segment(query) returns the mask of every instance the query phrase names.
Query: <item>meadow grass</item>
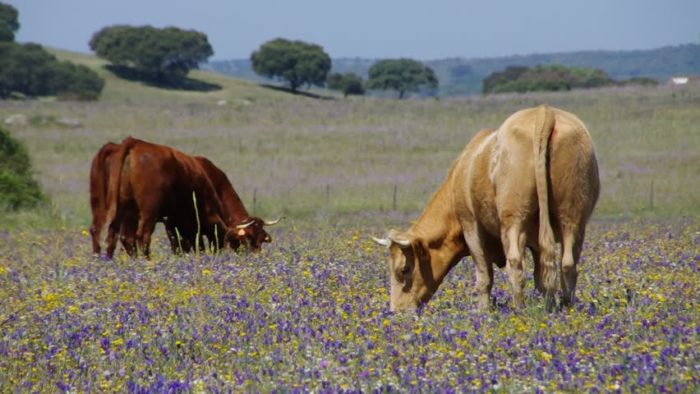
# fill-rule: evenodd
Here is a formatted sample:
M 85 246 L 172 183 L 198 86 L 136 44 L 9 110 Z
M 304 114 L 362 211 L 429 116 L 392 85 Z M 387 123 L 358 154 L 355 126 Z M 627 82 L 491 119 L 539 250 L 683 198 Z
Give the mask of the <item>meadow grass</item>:
M 85 225 L 90 220 L 86 194 L 91 156 L 107 141 L 119 141 L 129 135 L 175 147 L 187 153 L 207 156 L 227 173 L 249 208 L 256 192 L 256 210 L 265 215 L 281 214 L 300 220 L 316 217 L 320 208 L 331 214 L 379 212 L 392 209 L 393 187 L 397 188 L 396 210 L 416 214 L 443 180 L 448 168 L 472 135 L 484 128 L 498 126 L 508 115 L 521 108 L 546 103 L 574 112 L 586 123 L 593 137 L 600 166 L 602 191 L 595 217 L 658 217 L 697 216 L 700 205 L 700 150 L 699 114 L 700 88 L 636 88 L 580 91 L 569 93 L 513 95 L 437 100 L 395 100 L 368 98 L 321 100 L 292 95 L 221 76 L 196 71 L 194 77 L 223 86 L 218 92 L 197 92 L 164 90 L 118 79 L 102 68 L 97 68 L 108 81 L 101 101 L 84 103 L 46 101 L 0 102 L 0 118 L 19 112 L 34 118 L 68 117 L 79 119 L 84 126 L 72 129 L 50 122 L 12 129 L 12 133 L 28 145 L 41 183 L 54 200 L 55 216 L 68 223 Z
M 163 392 L 375 391 L 578 392 L 694 392 L 700 383 L 697 367 L 700 346 L 700 306 L 696 294 L 700 288 L 697 247 L 700 237 L 694 223 L 655 224 L 635 221 L 622 223 L 592 223 L 581 263 L 576 307 L 555 314 L 545 313 L 543 299 L 533 290 L 531 269 L 526 271 L 526 308 L 511 311 L 507 275 L 496 269 L 494 312 L 478 313 L 472 294 L 474 267 L 467 259 L 454 268 L 432 301 L 418 314 L 390 314 L 384 251 L 357 230 L 341 227 L 272 230 L 274 244 L 257 255 L 233 254 L 173 256 L 162 238 L 155 244 L 152 261 L 130 260 L 120 253 L 113 262 L 89 256 L 87 233 L 27 230 L 0 235 L 13 248 L 0 251 L 0 391 Z
M 12 134 L 26 143 L 42 185 L 53 204 L 37 211 L 0 215 L 0 370 L 0 391 L 272 391 L 370 390 L 435 391 L 670 391 L 693 392 L 700 384 L 697 368 L 700 329 L 698 223 L 700 204 L 700 88 L 635 88 L 429 100 L 395 100 L 367 98 L 320 100 L 286 94 L 251 83 L 197 71 L 193 77 L 222 86 L 222 90 L 203 92 L 163 90 L 115 78 L 93 57 L 58 51 L 58 56 L 90 64 L 108 80 L 99 102 L 0 101 L 0 119 L 19 112 L 33 119 L 27 127 L 10 127 Z M 436 296 L 419 315 L 389 313 L 384 249 L 372 245 L 368 235 L 381 236 L 390 226 L 405 228 L 414 220 L 470 137 L 481 129 L 497 127 L 511 112 L 545 102 L 575 113 L 586 123 L 594 139 L 603 188 L 584 249 L 575 308 L 547 315 L 527 273 L 527 305 L 523 311 L 510 311 L 506 275 L 497 269 L 494 313 L 478 313 L 472 298 L 473 264 L 466 258 L 450 274 Z M 265 217 L 286 216 L 281 225 L 271 228 L 272 241 L 261 254 L 171 255 L 162 234 L 156 237 L 152 261 L 129 260 L 119 251 L 114 261 L 103 261 L 90 255 L 88 181 L 90 160 L 104 142 L 121 140 L 128 135 L 171 146 L 188 153 L 207 156 L 227 173 L 248 208 Z M 67 129 L 52 120 L 61 117 L 80 119 L 82 126 Z

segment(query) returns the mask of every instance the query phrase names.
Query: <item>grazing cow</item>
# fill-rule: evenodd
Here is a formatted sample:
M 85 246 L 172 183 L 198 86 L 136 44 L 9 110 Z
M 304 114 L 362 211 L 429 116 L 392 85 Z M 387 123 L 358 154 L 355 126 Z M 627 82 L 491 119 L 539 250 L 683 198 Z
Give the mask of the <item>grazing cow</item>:
M 237 250 L 241 242 L 245 243 L 251 251 L 259 251 L 263 243 L 267 243 L 271 242 L 271 236 L 264 230 L 263 226 L 275 225 L 280 219 L 268 221 L 258 217 L 249 215 L 242 202 L 225 173 L 217 167 L 209 160 L 204 157 L 198 156 L 194 158 L 200 163 L 213 185 L 220 200 L 223 211 L 223 215 L 225 222 L 232 226 L 236 226 L 236 238 L 231 238 L 231 242 L 229 246 L 233 249 Z
M 545 296 L 548 310 L 554 306 L 553 298 L 560 279 L 563 305 L 571 305 L 574 300 L 578 264 L 585 235 L 585 227 L 597 201 L 600 188 L 597 163 L 591 138 L 583 123 L 574 115 L 559 109 L 541 106 L 512 114 L 497 130 L 483 130 L 472 139 L 452 166 L 446 180 L 435 194 L 416 223 L 405 232 L 390 231 L 385 238 L 373 240 L 390 249 L 391 310 L 413 309 L 429 300 L 451 268 L 464 256 L 471 255 L 476 265 L 476 293 L 480 310 L 489 309 L 493 279 L 493 263 L 507 270 L 515 306 L 523 306 L 525 246 L 533 253 L 535 285 Z M 554 242 L 561 242 L 561 271 L 558 279 Z
M 230 237 L 229 246 L 236 251 L 242 242 L 248 245 L 249 250 L 256 251 L 260 250 L 264 242 L 271 242 L 271 238 L 262 226 L 277 224 L 280 220 L 269 221 L 249 215 L 226 175 L 208 159 L 197 155 L 195 158 L 207 174 L 220 200 L 225 222 L 231 225 L 237 225 L 236 237 Z M 100 235 L 105 223 L 105 219 L 107 208 L 107 190 L 109 175 L 109 163 L 110 157 L 121 145 L 109 142 L 99 150 L 92 162 L 90 177 L 90 199 L 93 216 L 93 222 L 90 231 L 92 236 L 93 250 L 95 254 L 100 254 Z M 180 218 L 176 215 L 162 218 L 173 252 L 189 252 L 194 249 L 197 235 L 197 223 L 190 223 Z M 134 243 L 136 228 L 121 227 L 120 232 L 122 243 L 128 255 L 133 256 L 136 251 Z M 200 233 L 199 243 L 203 246 L 203 241 Z M 129 221 L 132 225 L 139 219 Z
M 90 228 L 93 250 L 93 254 L 99 254 L 101 250 L 100 243 L 101 233 L 105 224 L 107 207 L 108 172 L 112 155 L 119 148 L 119 144 L 109 142 L 103 145 L 92 160 L 89 180 L 90 204 L 93 217 L 92 224 Z M 129 254 L 133 254 L 133 244 L 122 243 Z
M 232 242 L 238 229 L 228 226 L 223 219 L 223 209 L 210 179 L 195 158 L 166 146 L 154 144 L 128 137 L 110 159 L 107 220 L 108 224 L 107 256 L 112 258 L 116 244 L 116 237 L 122 228 L 127 228 L 127 232 L 121 234 L 134 234 L 135 241 L 146 256 L 149 257 L 150 239 L 157 221 L 163 221 L 170 230 L 180 227 L 185 235 L 183 240 L 190 240 L 198 234 L 205 235 L 216 248 L 222 247 L 223 242 Z
M 110 159 L 120 146 L 119 144 L 109 142 L 103 145 L 93 159 L 91 166 L 90 177 L 90 202 L 93 219 L 90 229 L 94 254 L 99 255 L 101 250 L 100 243 L 102 230 L 105 224 L 108 206 L 107 201 L 107 193 L 109 178 Z M 134 220 L 124 221 L 124 222 L 132 225 L 132 229 L 122 226 L 119 232 L 122 243 L 128 255 L 133 256 L 136 251 L 134 240 L 136 230 L 133 226 L 133 223 L 137 222 L 138 218 Z M 166 230 L 168 234 L 175 233 L 174 229 L 166 226 Z M 173 251 L 176 251 L 177 243 L 172 243 Z M 184 240 L 185 244 L 189 246 L 188 240 Z

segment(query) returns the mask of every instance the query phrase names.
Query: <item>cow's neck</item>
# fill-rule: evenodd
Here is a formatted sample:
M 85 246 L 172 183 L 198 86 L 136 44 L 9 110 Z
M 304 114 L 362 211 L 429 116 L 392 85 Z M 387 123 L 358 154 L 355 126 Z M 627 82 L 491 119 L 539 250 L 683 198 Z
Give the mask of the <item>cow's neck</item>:
M 224 209 L 230 223 L 238 223 L 249 218 L 249 215 L 238 195 L 234 193 L 227 193 L 222 197 L 222 202 L 225 207 Z
M 424 281 L 434 292 L 452 267 L 458 263 L 460 259 L 467 255 L 468 250 L 459 221 L 455 212 L 453 204 L 452 180 L 453 170 L 446 181 L 442 184 L 409 232 L 414 238 L 419 241 L 426 254 L 422 260 L 429 264 L 429 271 L 424 274 Z

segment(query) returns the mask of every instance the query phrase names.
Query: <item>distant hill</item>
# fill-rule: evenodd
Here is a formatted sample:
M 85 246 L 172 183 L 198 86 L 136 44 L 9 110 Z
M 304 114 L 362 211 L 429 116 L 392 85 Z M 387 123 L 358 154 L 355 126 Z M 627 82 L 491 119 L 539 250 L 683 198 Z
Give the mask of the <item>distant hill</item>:
M 493 72 L 502 70 L 511 65 L 531 66 L 556 63 L 568 66 L 600 68 L 616 79 L 626 79 L 634 77 L 650 77 L 662 82 L 675 75 L 690 75 L 700 74 L 700 44 L 686 44 L 678 46 L 670 46 L 649 50 L 617 51 L 585 51 L 475 59 L 453 58 L 425 61 L 436 73 L 440 82 L 439 95 L 445 96 L 477 94 L 481 92 L 482 80 Z M 262 81 L 266 80 L 253 72 L 248 58 L 235 60 L 213 61 L 202 67 L 239 78 Z M 332 72 L 354 72 L 366 78 L 368 68 L 378 59 L 354 58 L 337 58 L 332 60 L 333 64 Z

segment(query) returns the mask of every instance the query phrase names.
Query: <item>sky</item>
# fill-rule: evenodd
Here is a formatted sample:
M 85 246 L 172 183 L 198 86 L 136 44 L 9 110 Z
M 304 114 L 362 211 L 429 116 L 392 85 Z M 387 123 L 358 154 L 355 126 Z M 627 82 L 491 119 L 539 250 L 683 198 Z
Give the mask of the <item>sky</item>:
M 21 27 L 15 39 L 21 42 L 34 42 L 51 47 L 89 53 L 88 42 L 93 33 L 105 26 L 116 24 L 171 26 L 201 31 L 207 35 L 215 53 L 210 60 L 249 58 L 250 54 L 266 41 L 279 37 L 300 40 L 321 45 L 332 58 L 348 57 L 381 58 L 407 57 L 422 60 L 429 60 L 453 57 L 478 58 L 585 50 L 619 50 L 648 49 L 687 43 L 700 43 L 700 0 L 424 0 L 247 0 L 0 0 L 18 8 Z

